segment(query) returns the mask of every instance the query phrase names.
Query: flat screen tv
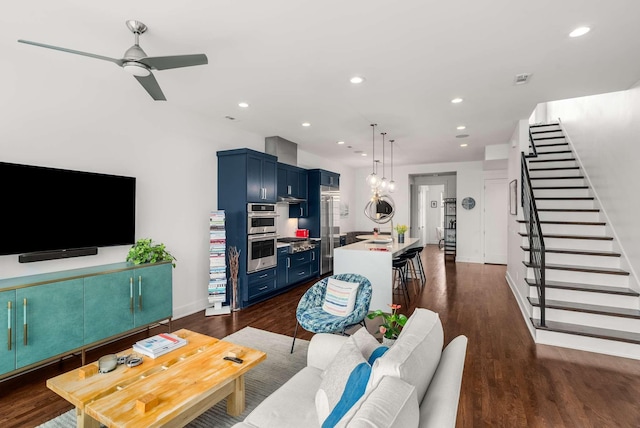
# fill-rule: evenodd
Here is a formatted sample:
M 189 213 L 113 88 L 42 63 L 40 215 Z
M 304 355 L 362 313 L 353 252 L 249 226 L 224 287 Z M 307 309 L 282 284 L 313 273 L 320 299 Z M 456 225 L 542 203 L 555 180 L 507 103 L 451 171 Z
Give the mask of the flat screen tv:
M 134 244 L 135 228 L 136 179 L 131 177 L 0 162 L 0 255 L 46 252 L 63 252 L 67 250 Z M 52 258 L 70 257 L 67 254 Z

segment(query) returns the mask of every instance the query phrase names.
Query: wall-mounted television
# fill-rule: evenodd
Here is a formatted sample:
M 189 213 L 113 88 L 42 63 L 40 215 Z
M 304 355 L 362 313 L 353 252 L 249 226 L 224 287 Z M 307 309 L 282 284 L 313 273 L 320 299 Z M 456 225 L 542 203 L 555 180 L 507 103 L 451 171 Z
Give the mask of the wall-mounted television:
M 0 162 L 0 256 L 25 253 L 51 253 L 52 257 L 21 258 L 20 261 L 33 261 L 89 254 L 76 249 L 82 249 L 134 244 L 135 234 L 136 178 L 132 177 Z

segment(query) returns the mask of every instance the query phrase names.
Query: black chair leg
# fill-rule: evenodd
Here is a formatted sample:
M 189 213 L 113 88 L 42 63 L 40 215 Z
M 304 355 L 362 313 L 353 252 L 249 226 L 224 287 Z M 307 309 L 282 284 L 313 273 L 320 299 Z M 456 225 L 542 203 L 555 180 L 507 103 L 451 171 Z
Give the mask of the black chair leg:
M 292 346 L 290 352 L 291 353 L 292 353 L 294 348 L 296 336 L 297 335 L 297 331 L 299 323 L 297 322 L 296 321 L 296 326 L 294 332 Z

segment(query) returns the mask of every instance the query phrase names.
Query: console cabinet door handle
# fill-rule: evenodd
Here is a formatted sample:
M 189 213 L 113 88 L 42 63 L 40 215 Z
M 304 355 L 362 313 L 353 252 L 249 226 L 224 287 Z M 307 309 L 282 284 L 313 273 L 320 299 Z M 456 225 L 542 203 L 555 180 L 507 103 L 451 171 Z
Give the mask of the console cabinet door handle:
M 24 298 L 23 303 L 23 342 L 24 346 L 28 346 L 28 331 L 27 310 L 27 298 Z
M 139 309 L 141 312 L 143 308 L 142 305 L 142 278 L 143 277 L 139 276 L 138 293 L 138 303 Z
M 8 350 L 11 351 L 12 349 L 12 321 L 11 323 L 12 317 L 12 302 L 8 300 L 8 306 L 7 304 L 8 312 Z
M 130 311 L 133 315 L 134 310 L 134 306 L 133 287 L 133 277 L 130 277 Z

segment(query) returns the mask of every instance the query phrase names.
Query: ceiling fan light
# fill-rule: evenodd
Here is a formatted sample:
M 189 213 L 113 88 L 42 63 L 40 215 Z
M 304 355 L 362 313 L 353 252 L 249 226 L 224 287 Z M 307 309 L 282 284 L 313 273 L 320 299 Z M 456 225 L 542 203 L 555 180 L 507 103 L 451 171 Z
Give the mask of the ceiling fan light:
M 123 65 L 123 69 L 130 74 L 134 76 L 142 77 L 146 77 L 151 74 L 150 70 L 142 65 L 134 62 L 128 62 Z

